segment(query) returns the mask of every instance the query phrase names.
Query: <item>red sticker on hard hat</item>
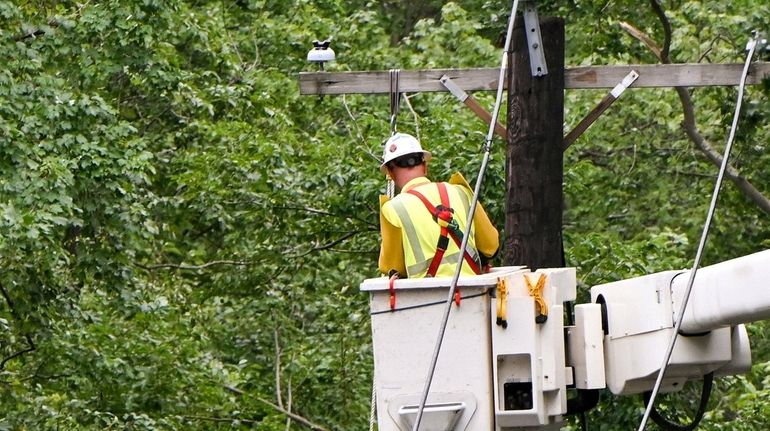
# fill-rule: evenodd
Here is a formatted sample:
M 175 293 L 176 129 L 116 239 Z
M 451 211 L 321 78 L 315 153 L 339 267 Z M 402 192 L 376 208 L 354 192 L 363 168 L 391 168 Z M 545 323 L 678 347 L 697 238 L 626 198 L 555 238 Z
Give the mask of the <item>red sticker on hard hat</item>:
M 394 152 L 398 149 L 397 148 L 396 144 L 392 144 L 389 149 L 390 152 Z

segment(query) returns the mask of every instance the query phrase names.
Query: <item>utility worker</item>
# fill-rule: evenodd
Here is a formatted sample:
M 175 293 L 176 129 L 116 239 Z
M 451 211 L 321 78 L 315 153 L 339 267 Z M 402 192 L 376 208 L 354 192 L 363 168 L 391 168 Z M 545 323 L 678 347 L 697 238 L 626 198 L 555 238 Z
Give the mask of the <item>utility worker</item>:
M 448 182 L 434 183 L 427 178 L 427 165 L 432 153 L 423 150 L 416 137 L 402 133 L 396 133 L 384 144 L 383 161 L 379 169 L 392 179 L 400 193 L 390 200 L 385 196 L 380 196 L 380 221 L 382 241 L 379 259 L 379 269 L 384 274 L 413 278 L 453 276 L 459 258 L 463 261 L 461 275 L 481 274 L 488 260 L 496 254 L 499 246 L 498 232 L 481 206 L 477 205 L 470 229 L 466 220 L 473 192 L 465 179 L 457 172 Z M 470 235 L 464 256 L 460 258 L 459 249 L 464 235 Z

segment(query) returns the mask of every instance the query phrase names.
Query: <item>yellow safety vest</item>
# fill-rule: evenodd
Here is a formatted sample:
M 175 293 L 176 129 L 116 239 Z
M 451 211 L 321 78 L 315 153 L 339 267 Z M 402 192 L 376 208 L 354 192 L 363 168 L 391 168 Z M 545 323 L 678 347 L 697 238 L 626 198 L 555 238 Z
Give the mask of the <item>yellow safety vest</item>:
M 401 230 L 405 266 L 409 278 L 425 277 L 434 256 L 441 229 L 426 206 L 418 197 L 405 191 L 416 190 L 436 207 L 441 203 L 437 184 L 431 182 L 425 178 L 418 178 L 407 184 L 399 195 L 383 205 L 382 212 L 388 222 Z M 467 215 L 470 205 L 471 191 L 465 187 L 444 182 L 449 200 L 449 205 L 454 211 L 453 217 L 463 234 L 467 232 Z M 435 275 L 436 277 L 453 276 L 458 259 L 462 259 L 458 245 L 451 239 Z M 480 261 L 475 243 L 474 229 L 471 227 L 467 251 L 478 266 Z M 474 271 L 463 258 L 462 275 L 474 275 Z

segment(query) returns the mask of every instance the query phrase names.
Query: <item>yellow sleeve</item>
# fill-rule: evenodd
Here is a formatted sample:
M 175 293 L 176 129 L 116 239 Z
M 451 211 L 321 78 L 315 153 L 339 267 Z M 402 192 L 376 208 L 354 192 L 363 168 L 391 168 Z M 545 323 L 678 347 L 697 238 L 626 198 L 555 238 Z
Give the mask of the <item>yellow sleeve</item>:
M 380 215 L 381 245 L 379 260 L 379 269 L 382 274 L 387 274 L 393 269 L 397 270 L 405 278 L 406 272 L 401 232 L 400 228 L 392 224 L 388 219 L 385 214 L 389 209 L 385 205 L 389 200 L 388 196 L 380 195 Z
M 488 257 L 494 256 L 497 252 L 499 248 L 499 235 L 498 231 L 494 226 L 489 218 L 482 205 L 478 203 L 474 214 L 475 236 L 476 245 L 479 252 Z
M 498 231 L 494 226 L 488 216 L 481 203 L 478 202 L 475 210 L 473 222 L 475 227 L 475 238 L 476 246 L 479 252 L 488 257 L 494 256 L 497 252 L 499 248 L 499 235 Z M 472 197 L 473 190 L 460 172 L 456 172 L 451 177 L 448 182 L 452 184 L 464 186 L 469 191 Z

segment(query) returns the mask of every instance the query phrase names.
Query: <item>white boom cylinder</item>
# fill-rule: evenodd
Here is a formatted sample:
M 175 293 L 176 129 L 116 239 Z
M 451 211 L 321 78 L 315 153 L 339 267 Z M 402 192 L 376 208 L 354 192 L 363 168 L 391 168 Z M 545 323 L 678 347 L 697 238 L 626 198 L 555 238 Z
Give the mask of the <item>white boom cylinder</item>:
M 722 327 L 735 326 L 742 323 L 770 319 L 770 249 L 703 268 L 697 271 L 692 290 L 682 322 L 681 331 L 686 334 L 692 334 L 706 332 Z M 672 300 L 676 318 L 682 302 L 688 279 L 689 270 L 674 277 L 671 283 Z

